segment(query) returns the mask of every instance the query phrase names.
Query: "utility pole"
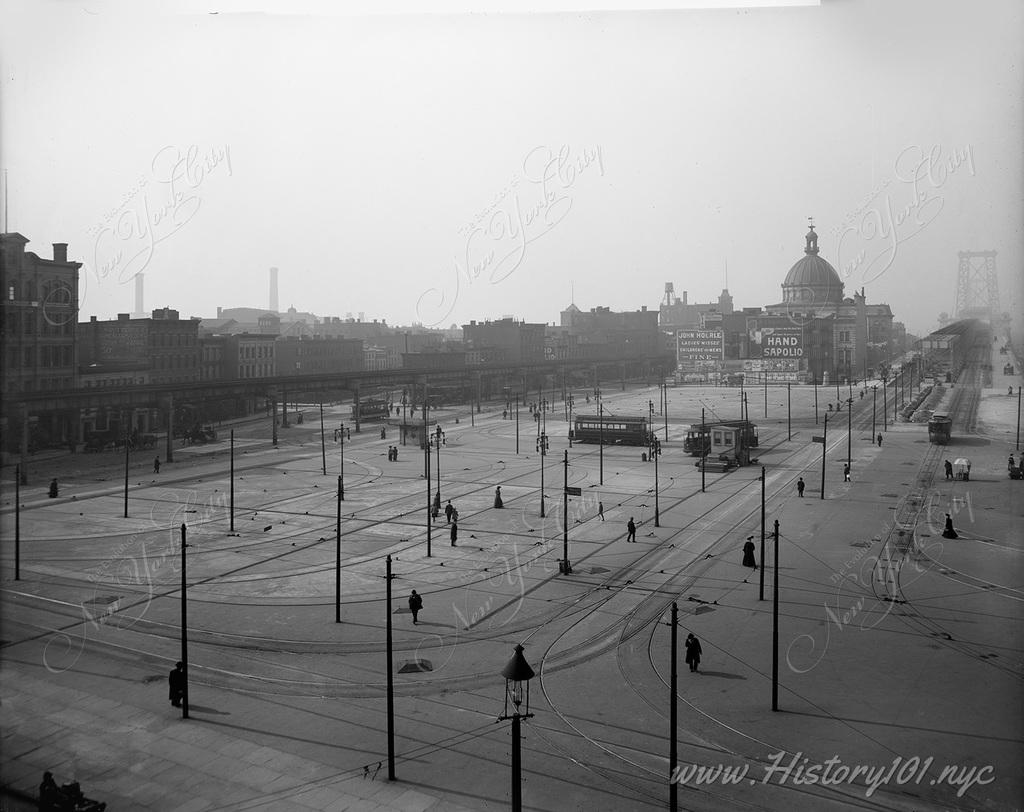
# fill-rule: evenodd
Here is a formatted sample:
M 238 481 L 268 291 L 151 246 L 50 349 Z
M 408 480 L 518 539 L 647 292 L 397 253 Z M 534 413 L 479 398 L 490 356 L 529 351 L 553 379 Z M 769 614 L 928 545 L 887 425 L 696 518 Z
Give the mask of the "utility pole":
M 778 622 L 779 587 L 779 521 L 775 519 L 773 532 L 774 550 L 774 564 L 773 615 L 773 659 L 772 682 L 772 711 L 778 711 L 778 639 L 779 635 Z
M 824 430 L 822 440 L 822 461 L 821 484 L 821 490 L 820 497 L 823 501 L 825 490 L 825 472 L 826 460 L 827 438 L 827 434 L 828 414 L 826 413 L 824 417 Z
M 761 510 L 760 559 L 762 563 L 760 575 L 760 583 L 759 600 L 764 600 L 764 576 L 766 525 L 766 467 L 762 465 L 761 478 Z
M 392 577 L 391 566 L 392 560 L 390 554 L 386 557 L 386 641 L 387 659 L 386 663 L 387 673 L 387 736 L 388 780 L 395 781 L 394 708 L 394 696 L 392 650 L 392 590 L 391 585 Z

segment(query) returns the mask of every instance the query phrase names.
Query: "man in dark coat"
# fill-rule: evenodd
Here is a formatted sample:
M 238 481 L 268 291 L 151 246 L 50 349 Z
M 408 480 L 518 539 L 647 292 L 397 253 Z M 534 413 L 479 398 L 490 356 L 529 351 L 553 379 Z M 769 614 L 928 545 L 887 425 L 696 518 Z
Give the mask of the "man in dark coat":
M 182 700 L 184 696 L 186 679 L 183 662 L 176 662 L 175 668 L 169 674 L 168 680 L 169 686 L 169 698 L 173 707 L 181 707 Z
M 743 548 L 743 556 L 742 565 L 748 567 L 757 568 L 756 560 L 754 556 L 755 546 L 753 542 L 753 536 L 749 536 Z
M 635 543 L 636 526 L 633 518 L 631 516 L 627 524 L 627 542 L 631 542 Z
M 493 507 L 497 509 L 503 509 L 503 502 L 501 494 L 501 487 L 497 486 L 495 490 L 494 500 Z
M 880 432 L 877 436 L 877 443 L 880 448 L 882 445 L 883 436 Z
M 458 532 L 458 528 L 457 521 L 453 521 L 451 524 L 450 537 L 451 542 L 451 546 L 456 546 Z
M 701 646 L 698 639 L 690 632 L 684 644 L 685 652 L 685 661 L 689 666 L 691 672 L 697 672 L 702 652 Z
M 449 525 L 452 520 L 452 516 L 455 509 L 450 500 L 448 500 L 444 510 L 446 516 L 446 520 Z
M 155 457 L 154 460 L 153 467 L 154 473 L 159 474 L 160 470 L 160 465 L 161 465 L 159 457 Z
M 945 525 L 942 535 L 943 538 L 954 539 L 958 538 L 958 534 L 955 532 L 950 514 L 946 512 Z
M 953 470 L 952 465 L 949 460 L 944 461 L 945 477 L 948 481 L 949 480 L 953 479 Z
M 798 496 L 803 498 L 805 487 L 805 483 L 801 476 L 798 480 L 797 485 Z
M 418 624 L 418 613 L 422 608 L 423 604 L 422 597 L 413 589 L 408 600 L 409 607 L 412 614 L 414 624 Z

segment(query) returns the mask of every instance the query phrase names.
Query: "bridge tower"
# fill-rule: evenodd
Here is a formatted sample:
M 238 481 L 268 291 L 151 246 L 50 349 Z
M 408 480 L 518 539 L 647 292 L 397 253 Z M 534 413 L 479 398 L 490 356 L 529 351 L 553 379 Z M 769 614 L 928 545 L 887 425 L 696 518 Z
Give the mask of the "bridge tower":
M 956 319 L 971 318 L 985 319 L 992 323 L 999 313 L 999 304 L 998 281 L 995 263 L 996 251 L 962 251 L 958 253 L 959 261 L 955 314 Z

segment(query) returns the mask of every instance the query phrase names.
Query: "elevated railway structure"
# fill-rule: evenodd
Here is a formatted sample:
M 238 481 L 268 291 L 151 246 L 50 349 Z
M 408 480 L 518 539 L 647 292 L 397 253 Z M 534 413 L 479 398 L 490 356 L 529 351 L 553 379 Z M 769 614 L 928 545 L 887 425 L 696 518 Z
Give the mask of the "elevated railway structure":
M 257 414 L 264 410 L 273 415 L 276 427 L 279 406 L 297 402 L 353 402 L 353 431 L 360 432 L 360 396 L 375 397 L 381 392 L 405 392 L 410 404 L 422 403 L 426 396 L 432 405 L 451 405 L 454 392 L 478 412 L 483 400 L 507 400 L 517 395 L 522 400 L 563 397 L 572 389 L 620 384 L 623 390 L 627 380 L 650 382 L 663 379 L 675 367 L 675 356 L 666 354 L 644 358 L 595 358 L 473 365 L 451 363 L 426 370 L 400 369 L 268 377 L 252 379 L 24 392 L 4 399 L 0 416 L 0 449 L 13 456 L 4 463 L 20 462 L 23 479 L 32 453 L 39 447 L 77 447 L 95 432 L 112 432 L 120 436 L 129 431 L 166 434 L 166 460 L 173 461 L 173 437 L 181 432 L 212 421 L 218 411 L 225 417 Z M 36 428 L 44 419 L 51 428 L 45 437 Z M 282 411 L 282 425 L 287 425 L 287 411 Z

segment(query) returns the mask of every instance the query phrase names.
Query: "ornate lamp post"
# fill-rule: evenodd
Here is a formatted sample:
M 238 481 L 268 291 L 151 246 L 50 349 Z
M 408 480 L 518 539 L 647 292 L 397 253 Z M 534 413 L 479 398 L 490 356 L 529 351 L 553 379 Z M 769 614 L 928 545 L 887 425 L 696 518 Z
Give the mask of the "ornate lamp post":
M 445 433 L 438 424 L 436 430 L 430 440 L 436 450 L 437 481 L 434 502 L 435 510 L 439 510 L 441 503 L 440 478 L 440 450 L 445 441 Z
M 652 435 L 651 448 L 651 452 L 654 459 L 655 481 L 655 510 L 654 519 L 655 527 L 660 527 L 659 491 L 658 468 L 658 459 L 661 453 L 661 445 L 660 440 Z
M 538 437 L 536 443 L 536 450 L 540 453 L 541 461 L 541 482 L 540 505 L 540 516 L 544 518 L 545 514 L 544 479 L 544 461 L 549 445 L 549 438 L 544 431 Z
M 534 717 L 529 708 L 529 680 L 533 678 L 534 672 L 525 659 L 522 645 L 517 645 L 513 656 L 500 674 L 506 681 L 504 709 L 499 721 L 512 720 L 512 771 L 511 780 L 512 808 L 513 812 L 521 812 L 522 807 L 521 786 L 520 723 L 522 719 Z

